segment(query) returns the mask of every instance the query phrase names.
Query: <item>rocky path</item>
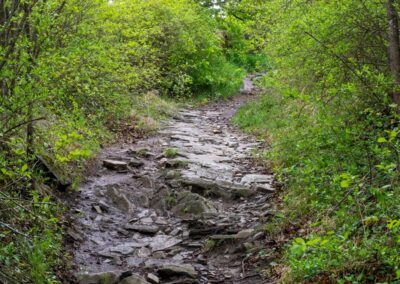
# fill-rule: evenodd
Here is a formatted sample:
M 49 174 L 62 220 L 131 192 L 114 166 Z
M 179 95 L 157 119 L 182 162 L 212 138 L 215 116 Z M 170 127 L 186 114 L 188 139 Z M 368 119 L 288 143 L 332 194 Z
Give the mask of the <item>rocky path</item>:
M 272 185 L 273 177 L 257 166 L 252 158 L 253 150 L 263 146 L 252 138 L 240 133 L 229 124 L 229 119 L 246 99 L 243 95 L 232 101 L 214 104 L 200 109 L 185 109 L 176 114 L 157 135 L 134 144 L 121 144 L 104 150 L 99 158 L 97 174 L 87 178 L 87 182 L 81 186 L 72 210 L 72 225 L 68 232 L 71 253 L 76 267 L 76 281 L 83 284 L 134 283 L 268 283 L 267 279 L 263 279 L 249 257 L 252 251 L 258 251 L 263 245 L 265 237 L 261 227 L 273 207 L 270 201 L 274 193 Z

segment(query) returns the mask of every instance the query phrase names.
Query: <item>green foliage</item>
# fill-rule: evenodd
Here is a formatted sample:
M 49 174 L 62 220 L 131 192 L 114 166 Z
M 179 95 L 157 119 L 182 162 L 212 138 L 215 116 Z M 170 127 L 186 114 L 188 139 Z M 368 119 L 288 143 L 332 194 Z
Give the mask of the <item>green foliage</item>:
M 177 149 L 173 148 L 166 148 L 164 151 L 164 155 L 168 158 L 175 158 L 179 153 Z
M 114 132 L 137 131 L 151 132 L 158 128 L 160 121 L 175 114 L 177 105 L 171 99 L 186 99 L 193 96 L 227 97 L 237 92 L 242 84 L 244 70 L 231 53 L 226 52 L 219 24 L 210 11 L 192 0 L 171 1 L 167 0 L 115 0 L 111 2 L 103 0 L 32 0 L 22 1 L 6 0 L 0 2 L 0 186 L 4 196 L 0 194 L 0 234 L 2 241 L 0 247 L 0 278 L 12 283 L 55 283 L 54 271 L 59 264 L 60 229 L 55 220 L 59 209 L 49 203 L 50 188 L 42 189 L 44 183 L 40 170 L 36 168 L 36 155 L 43 156 L 50 165 L 59 171 L 62 178 L 70 178 L 76 186 L 88 160 L 98 152 L 103 144 L 112 142 Z M 237 30 L 235 36 L 239 42 L 241 30 Z
M 388 63 L 385 6 L 379 1 L 285 1 L 277 0 L 270 3 L 258 17 L 271 28 L 265 37 L 269 43 L 263 50 L 271 60 L 271 70 L 264 79 L 265 95 L 241 109 L 234 120 L 245 129 L 268 139 L 270 148 L 265 155 L 275 169 L 278 179 L 285 183 L 284 212 L 287 222 L 281 221 L 280 228 L 301 228 L 294 239 L 286 246 L 283 261 L 289 268 L 283 278 L 295 283 L 301 282 L 324 283 L 328 282 L 351 283 L 393 282 L 399 280 L 399 239 L 396 222 L 399 218 L 399 165 L 398 106 L 392 104 L 388 95 L 394 87 Z
M 147 132 L 151 132 L 158 129 L 160 121 L 172 116 L 176 113 L 178 106 L 176 102 L 171 99 L 167 97 L 160 97 L 156 91 L 151 91 L 147 93 L 142 95 L 136 96 L 133 99 L 133 107 L 131 110 L 130 115 L 136 120 L 137 128 L 143 131 Z
M 46 197 L 42 198 L 33 191 L 30 200 L 25 199 L 15 193 L 2 193 L 0 198 L 2 206 L 1 220 L 5 222 L 10 222 L 7 227 L 2 226 L 0 237 L 0 260 L 2 280 L 8 283 L 58 283 L 57 278 L 54 272 L 54 268 L 61 265 L 60 254 L 61 256 L 61 231 L 57 223 L 59 221 L 57 216 L 59 209 Z M 17 215 L 20 219 L 15 218 Z M 13 219 L 9 218 L 13 215 Z
M 398 165 L 398 138 L 397 129 L 398 113 L 387 108 L 387 114 L 370 109 L 353 114 L 347 113 L 342 117 L 319 113 L 316 117 L 305 114 L 306 106 L 291 98 L 283 98 L 278 95 L 267 94 L 261 98 L 261 103 L 253 103 L 241 109 L 235 119 L 238 124 L 252 132 L 267 134 L 272 147 L 266 154 L 265 158 L 272 161 L 279 178 L 286 183 L 288 190 L 285 197 L 285 218 L 292 223 L 305 224 L 313 234 L 303 239 L 296 239 L 286 252 L 286 263 L 291 267 L 291 277 L 296 281 L 313 278 L 317 276 L 328 275 L 334 279 L 354 275 L 370 281 L 380 279 L 395 279 L 399 261 L 398 255 L 400 249 L 397 235 L 398 205 L 400 198 L 398 191 L 399 176 L 396 169 Z M 364 271 L 366 266 L 372 266 L 370 273 Z M 349 117 L 353 123 L 349 127 Z

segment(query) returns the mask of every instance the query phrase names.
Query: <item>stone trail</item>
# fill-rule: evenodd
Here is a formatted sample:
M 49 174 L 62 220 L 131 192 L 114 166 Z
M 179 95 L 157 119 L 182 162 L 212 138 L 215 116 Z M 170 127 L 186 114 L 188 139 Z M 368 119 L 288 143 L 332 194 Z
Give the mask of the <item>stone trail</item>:
M 262 146 L 259 142 L 239 132 L 229 124 L 229 119 L 245 99 L 241 96 L 232 101 L 214 104 L 200 109 L 186 109 L 181 111 L 154 136 L 134 144 L 121 144 L 105 149 L 100 156 L 97 173 L 87 178 L 76 197 L 71 212 L 72 225 L 68 230 L 69 246 L 76 268 L 76 283 L 107 283 L 268 283 L 250 263 L 246 262 L 246 254 L 263 246 L 265 238 L 262 225 L 275 209 L 270 201 L 275 191 L 273 187 L 273 176 L 265 173 L 263 168 L 255 164 L 252 152 Z

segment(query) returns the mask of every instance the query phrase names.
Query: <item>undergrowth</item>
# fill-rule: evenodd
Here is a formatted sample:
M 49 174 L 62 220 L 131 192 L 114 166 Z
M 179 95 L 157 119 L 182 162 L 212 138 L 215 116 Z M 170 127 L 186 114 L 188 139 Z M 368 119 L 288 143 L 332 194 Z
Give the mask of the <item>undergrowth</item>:
M 65 209 L 59 204 L 58 199 L 54 193 L 55 184 L 43 177 L 43 172 L 39 164 L 35 164 L 33 170 L 26 162 L 26 150 L 22 140 L 13 139 L 7 145 L 11 151 L 4 151 L 5 155 L 0 157 L 1 166 L 0 193 L 0 264 L 0 278 L 2 283 L 59 283 L 59 279 L 67 279 L 69 271 L 65 271 L 70 259 L 61 246 L 63 237 L 62 216 Z M 95 124 L 90 124 L 83 120 L 71 120 L 67 119 L 50 123 L 38 124 L 36 128 L 38 140 L 43 144 L 39 152 L 52 166 L 60 179 L 73 181 L 69 190 L 75 190 L 86 168 L 86 163 L 96 155 L 103 145 L 114 141 L 115 132 L 99 121 Z M 134 116 L 132 129 L 144 133 L 148 133 L 158 128 L 161 121 L 172 115 L 177 108 L 177 104 L 168 99 L 164 99 L 155 94 L 151 93 L 138 97 L 130 112 L 126 113 L 124 117 Z M 40 140 L 42 136 L 47 138 Z
M 399 115 L 394 105 L 384 104 L 375 104 L 374 109 L 354 101 L 348 100 L 349 108 L 345 107 L 340 109 L 321 103 L 311 103 L 298 97 L 284 95 L 272 88 L 257 100 L 241 108 L 234 119 L 236 123 L 244 129 L 268 140 L 270 145 L 264 156 L 273 167 L 278 179 L 285 184 L 283 213 L 285 217 L 275 221 L 276 235 L 286 234 L 288 239 L 285 246 L 282 246 L 283 256 L 280 262 L 285 268 L 279 271 L 282 283 L 297 283 L 301 282 L 322 283 L 357 283 L 394 282 L 400 280 L 400 245 L 399 140 Z

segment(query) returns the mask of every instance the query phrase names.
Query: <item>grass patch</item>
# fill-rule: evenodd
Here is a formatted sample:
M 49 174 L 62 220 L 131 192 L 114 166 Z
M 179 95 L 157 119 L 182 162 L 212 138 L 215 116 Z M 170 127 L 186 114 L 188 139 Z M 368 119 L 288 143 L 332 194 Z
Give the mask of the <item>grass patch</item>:
M 174 148 L 166 148 L 164 151 L 164 153 L 165 157 L 170 158 L 174 158 L 178 156 L 179 154 L 178 149 Z
M 239 126 L 244 130 L 257 136 L 260 138 L 267 138 L 273 129 L 275 130 L 285 126 L 286 123 L 283 119 L 283 109 L 284 105 L 280 96 L 275 95 L 271 93 L 263 95 L 258 99 L 247 104 L 239 109 L 232 121 Z
M 213 250 L 216 246 L 217 244 L 215 240 L 209 239 L 204 243 L 203 247 L 203 251 L 205 252 L 209 252 Z
M 174 116 L 179 106 L 177 102 L 171 98 L 165 97 L 160 96 L 157 91 L 152 91 L 140 96 L 136 96 L 133 98 L 131 114 L 137 121 L 137 128 L 143 131 L 148 132 L 153 132 L 159 129 L 161 121 L 169 117 Z

